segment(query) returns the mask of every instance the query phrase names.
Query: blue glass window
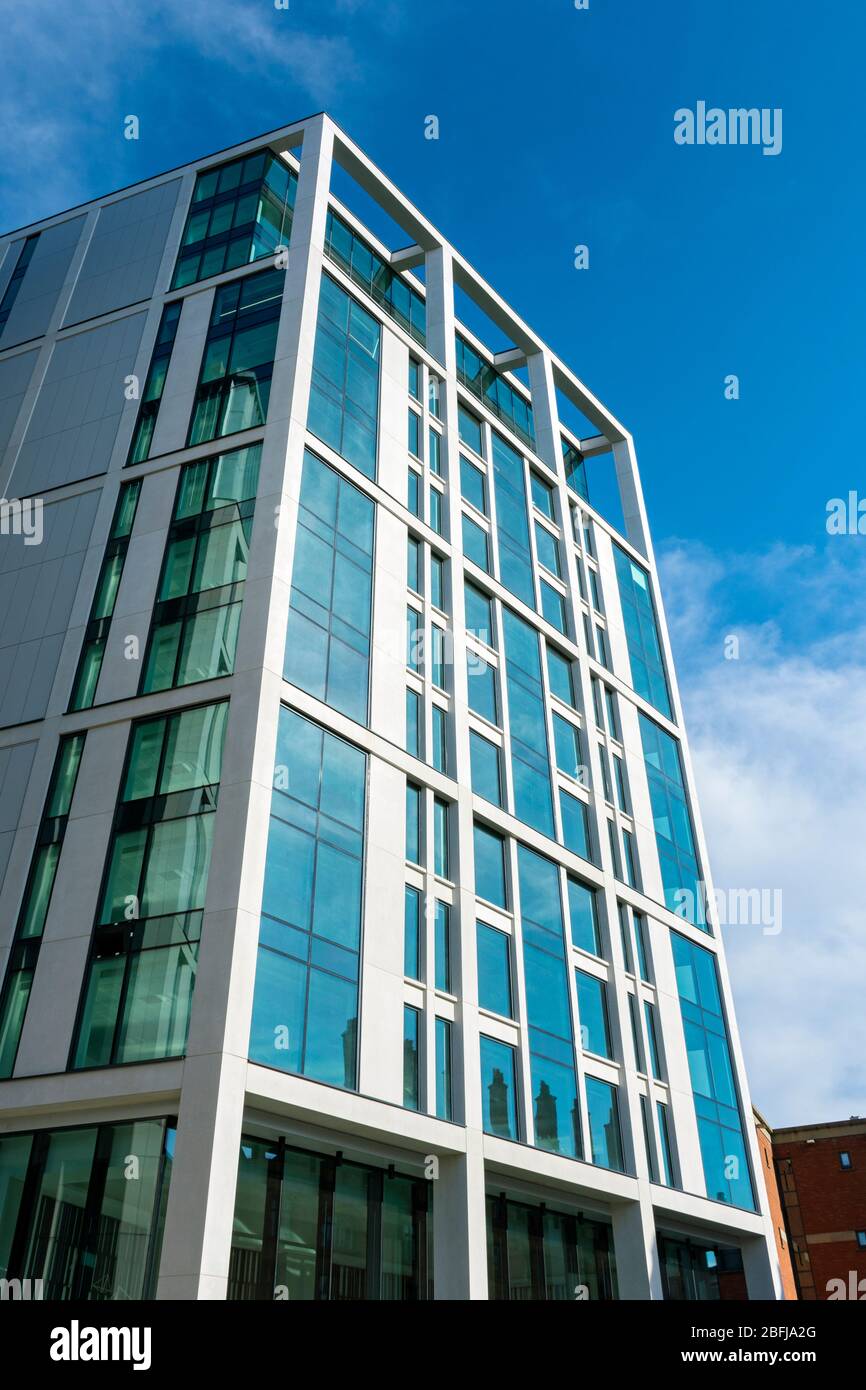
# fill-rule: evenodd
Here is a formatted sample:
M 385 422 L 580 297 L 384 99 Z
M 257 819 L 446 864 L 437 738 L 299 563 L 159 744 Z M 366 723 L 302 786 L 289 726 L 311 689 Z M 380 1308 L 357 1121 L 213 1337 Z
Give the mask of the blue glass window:
M 432 763 L 436 770 L 447 775 L 448 769 L 447 746 L 447 718 L 445 710 L 434 703 L 431 710 L 432 722 L 431 728 L 432 738 Z
M 421 789 L 412 783 L 407 783 L 406 798 L 406 859 L 416 864 L 422 864 L 422 838 Z
M 552 839 L 554 832 L 551 780 L 538 636 L 534 629 L 507 608 L 503 615 L 505 638 L 506 672 L 514 786 L 515 816 Z
M 436 899 L 434 915 L 435 965 L 435 988 L 450 993 L 452 988 L 451 955 L 450 922 L 450 906 Z
M 513 1006 L 510 955 L 510 939 L 507 934 L 479 921 L 476 928 L 477 944 L 479 1005 L 483 1008 L 508 1018 L 513 1018 Z
M 418 674 L 422 669 L 422 662 L 424 639 L 424 621 L 423 616 L 418 610 L 411 606 L 407 606 L 407 667 Z
M 567 624 L 565 600 L 563 595 L 546 581 L 542 579 L 540 584 L 541 596 L 541 607 L 544 618 L 562 634 L 567 635 Z
M 269 151 L 259 151 L 214 169 L 210 168 L 198 174 L 171 288 L 177 288 L 233 269 L 274 253 L 278 245 L 289 245 L 298 177 L 284 162 Z
M 655 1008 L 648 1000 L 644 1000 L 644 1010 L 647 1030 L 649 1051 L 649 1058 L 652 1075 L 657 1080 L 664 1080 L 657 1037 Z
M 410 688 L 406 691 L 406 751 L 416 758 L 421 758 L 421 700 L 418 692 Z
M 420 980 L 421 946 L 421 895 L 419 890 L 407 884 L 405 890 L 404 921 L 404 974 L 414 980 Z
M 706 927 L 702 876 L 695 847 L 692 823 L 684 783 L 678 742 L 642 713 L 639 718 L 665 902 L 668 909 L 685 917 L 705 931 Z
M 392 318 L 417 342 L 424 344 L 426 340 L 426 303 L 401 275 L 392 269 L 390 265 L 333 210 L 329 210 L 324 245 L 325 253 Z M 420 364 L 414 362 L 414 376 L 410 358 L 410 392 L 418 398 Z
M 502 837 L 476 822 L 474 826 L 474 845 L 475 887 L 477 896 L 493 904 L 504 908 L 508 906 L 505 870 L 505 847 Z
M 614 543 L 613 548 L 631 670 L 632 684 L 636 692 L 667 717 L 671 719 L 671 706 L 649 576 L 642 568 L 635 564 L 622 548 Z
M 478 467 L 461 454 L 460 461 L 461 491 L 463 498 L 483 514 L 487 516 L 486 491 L 486 483 L 485 474 Z
M 407 579 L 408 587 L 418 594 L 423 593 L 423 554 L 421 544 L 417 539 L 410 535 L 407 541 Z
M 404 1107 L 413 1110 L 418 1110 L 420 1105 L 419 1029 L 420 1015 L 418 1010 L 404 1005 L 404 1088 L 403 1101 Z
M 493 482 L 495 495 L 500 577 L 502 584 L 530 607 L 535 609 L 535 591 L 531 557 L 528 507 L 526 495 L 524 459 L 494 431 L 493 437 Z
M 595 890 L 573 878 L 568 877 L 568 894 L 571 935 L 574 946 L 596 956 L 602 956 L 600 941 L 598 920 L 597 897 Z
M 464 587 L 466 628 L 485 644 L 495 649 L 496 643 L 491 600 L 486 594 L 467 581 Z
M 555 536 L 537 522 L 535 523 L 536 547 L 539 563 L 558 578 L 562 577 L 558 542 Z
M 437 876 L 447 879 L 450 877 L 449 812 L 449 804 L 437 797 L 434 802 L 434 871 Z
M 602 980 L 576 969 L 575 974 L 582 1050 L 607 1058 L 612 1058 L 606 992 L 606 986 Z
M 267 416 L 285 274 L 283 270 L 272 269 L 259 272 L 216 288 L 187 440 L 191 446 L 264 424 Z
M 483 1126 L 485 1132 L 512 1140 L 519 1139 L 516 1092 L 516 1068 L 515 1049 L 507 1045 L 482 1035 L 480 1041 L 481 1081 L 482 1088 Z
M 557 765 L 559 770 L 575 780 L 580 780 L 582 761 L 580 742 L 580 731 L 576 725 L 554 713 L 553 718 L 554 739 Z
M 430 562 L 431 568 L 430 596 L 432 605 L 441 611 L 445 611 L 446 606 L 445 593 L 445 560 L 432 553 Z
M 461 335 L 456 334 L 458 380 L 476 395 L 499 418 L 508 425 L 528 444 L 534 449 L 534 428 L 532 407 L 491 364 L 481 358 Z
M 616 1171 L 624 1171 L 619 1116 L 617 1088 L 597 1078 L 588 1076 L 586 1080 L 586 1091 L 593 1164 Z
M 530 477 L 532 498 L 534 506 L 546 517 L 551 520 L 555 520 L 554 495 L 552 487 L 535 473 L 531 472 Z
M 464 512 L 462 520 L 463 551 L 466 558 L 483 570 L 488 573 L 490 568 L 489 553 L 489 539 L 487 533 Z
M 548 675 L 551 693 L 572 708 L 576 708 L 572 664 L 569 659 L 547 645 L 547 657 Z
M 536 1146 L 573 1157 L 580 1156 L 581 1147 L 576 1075 L 574 1065 L 572 1021 L 568 987 L 564 928 L 557 865 L 521 845 L 518 851 L 521 919 L 523 930 L 523 957 Z
M 280 715 L 249 1058 L 264 1065 L 350 1089 L 356 1086 L 357 1018 L 367 760 L 363 752 L 283 706 Z
M 657 1099 L 656 1109 L 660 1134 L 663 1165 L 663 1179 L 666 1186 L 675 1187 L 671 1140 L 668 1121 L 667 1106 Z
M 408 423 L 407 440 L 409 452 L 416 458 L 420 458 L 421 454 L 420 438 L 421 422 L 420 417 L 417 412 L 409 408 L 407 414 Z
M 439 431 L 431 427 L 428 430 L 428 459 L 431 472 L 437 476 L 441 476 L 441 445 L 442 437 Z
M 440 689 L 445 689 L 446 680 L 445 675 L 445 633 L 438 625 L 431 624 L 431 651 L 430 674 L 433 685 Z
M 753 1211 L 755 1205 L 729 1043 L 713 955 L 677 933 L 671 933 L 671 938 L 703 1164 L 707 1197 Z
M 436 1072 L 436 1113 L 438 1118 L 449 1120 L 453 1119 L 451 1023 L 447 1020 L 437 1016 L 435 1020 Z
M 363 725 L 367 720 L 371 627 L 371 602 L 375 505 L 357 489 L 307 450 L 304 457 L 284 666 L 284 678 Z
M 496 805 L 501 806 L 501 785 L 500 752 L 499 747 L 472 730 L 470 736 L 472 789 L 475 794 Z
M 563 831 L 563 840 L 566 847 L 580 857 L 592 862 L 588 823 L 588 816 L 586 804 L 560 789 L 560 801 Z
M 481 422 L 461 405 L 458 409 L 458 431 L 460 441 L 468 446 L 479 456 L 483 456 Z
M 367 476 L 373 479 L 376 469 L 379 379 L 380 327 L 376 320 L 326 274 L 322 280 L 307 421 L 309 430 Z
M 489 664 L 479 655 L 471 650 L 467 650 L 468 705 L 471 710 L 479 714 L 494 724 L 499 724 L 496 668 Z

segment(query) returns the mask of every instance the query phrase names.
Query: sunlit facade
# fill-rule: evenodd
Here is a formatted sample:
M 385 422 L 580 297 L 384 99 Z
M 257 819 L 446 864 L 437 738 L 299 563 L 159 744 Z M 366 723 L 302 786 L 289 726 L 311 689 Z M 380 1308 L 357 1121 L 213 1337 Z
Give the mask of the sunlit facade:
M 40 520 L 40 538 L 10 526 L 0 540 L 0 1279 L 41 1280 L 44 1298 L 302 1300 L 776 1298 L 779 1281 L 733 1008 L 644 504 L 630 434 L 327 116 L 319 115 L 9 235 L 0 242 L 0 493 Z

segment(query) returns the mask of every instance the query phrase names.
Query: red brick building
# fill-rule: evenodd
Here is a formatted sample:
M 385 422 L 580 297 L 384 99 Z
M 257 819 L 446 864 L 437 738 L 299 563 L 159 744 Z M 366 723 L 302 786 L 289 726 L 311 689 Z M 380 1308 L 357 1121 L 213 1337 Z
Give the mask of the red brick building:
M 783 1204 L 779 1188 L 773 1154 L 772 1132 L 767 1122 L 756 1108 L 753 1112 L 762 1166 L 772 1220 L 785 1300 L 796 1300 L 799 1296 L 793 1266 Z
M 778 1223 L 776 1199 L 780 1199 L 797 1292 L 792 1296 L 807 1300 L 850 1299 L 866 1300 L 866 1118 L 854 1117 L 846 1121 L 783 1128 L 772 1131 L 756 1113 L 759 1142 L 766 1166 L 765 1149 L 770 1136 L 777 1191 L 774 1195 L 771 1171 L 764 1166 L 774 1223 Z

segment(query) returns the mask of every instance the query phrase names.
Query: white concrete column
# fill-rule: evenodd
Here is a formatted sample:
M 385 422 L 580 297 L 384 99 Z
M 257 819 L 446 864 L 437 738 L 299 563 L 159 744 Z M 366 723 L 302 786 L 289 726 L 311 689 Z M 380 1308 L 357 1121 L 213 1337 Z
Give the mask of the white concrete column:
M 475 913 L 473 824 L 468 716 L 468 689 L 465 610 L 461 558 L 462 553 L 453 266 L 449 248 L 440 247 L 426 254 L 427 329 L 428 349 L 445 370 L 440 392 L 443 421 L 443 469 L 447 482 L 446 506 L 452 543 L 451 618 L 455 659 L 451 675 L 455 734 L 453 752 L 458 794 L 452 813 L 452 849 L 457 862 L 452 874 L 458 885 L 452 910 L 452 962 L 461 992 L 452 1034 L 452 1060 L 455 1119 L 466 1125 L 467 1155 L 441 1161 L 439 1181 L 434 1186 L 434 1260 L 436 1298 L 488 1299 L 487 1278 L 485 1183 L 483 1148 Z
M 663 1300 L 664 1295 L 652 1206 L 647 1195 L 642 1195 L 640 1201 L 616 1206 L 612 1210 L 613 1234 L 619 1297 L 623 1301 Z
M 333 125 L 321 115 L 306 126 L 276 352 L 268 422 L 263 446 L 256 510 L 224 754 L 219 805 L 179 1113 L 178 1139 L 169 1196 L 157 1297 L 165 1299 L 222 1299 L 226 1296 L 239 1143 L 242 1131 L 249 1033 L 254 991 L 260 906 L 266 855 L 292 562 L 333 146 Z

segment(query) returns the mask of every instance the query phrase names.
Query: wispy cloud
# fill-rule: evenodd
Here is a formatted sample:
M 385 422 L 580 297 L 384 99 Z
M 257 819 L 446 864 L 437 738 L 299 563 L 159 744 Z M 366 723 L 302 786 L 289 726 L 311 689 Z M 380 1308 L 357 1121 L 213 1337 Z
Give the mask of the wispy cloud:
M 286 11 L 258 0 L 151 0 L 147 6 L 128 5 L 127 0 L 78 0 L 74 6 L 58 6 L 51 0 L 0 0 L 4 40 L 0 62 L 0 124 L 4 137 L 4 227 L 49 214 L 128 179 L 128 162 L 122 139 L 122 117 L 164 100 L 167 112 L 182 106 L 194 92 L 202 107 L 222 109 L 239 113 L 238 139 L 248 134 L 249 110 L 258 111 L 264 99 L 281 113 L 272 124 L 331 104 L 338 95 L 356 87 L 365 72 L 354 37 L 362 22 L 347 5 L 321 10 L 293 5 Z M 99 170 L 99 184 L 92 186 L 93 169 Z
M 866 970 L 866 889 L 863 846 L 866 841 L 866 628 L 861 619 L 866 570 L 866 544 L 838 539 L 823 548 L 775 546 L 755 555 L 709 553 L 704 547 L 677 541 L 664 549 L 660 563 L 715 882 L 719 888 L 782 888 L 782 933 L 764 936 L 759 927 L 727 927 L 725 938 L 754 1100 L 774 1124 L 843 1118 L 866 1111 L 863 1059 L 866 1054 L 866 1014 L 861 1003 Z M 724 638 L 740 636 L 739 660 L 724 659 Z M 773 619 L 738 623 L 738 613 L 772 612 Z M 851 616 L 840 628 L 839 614 Z

